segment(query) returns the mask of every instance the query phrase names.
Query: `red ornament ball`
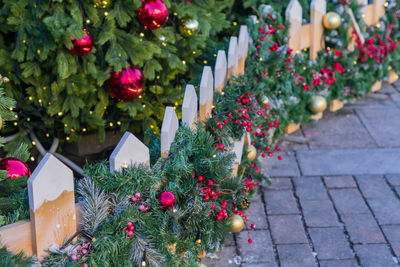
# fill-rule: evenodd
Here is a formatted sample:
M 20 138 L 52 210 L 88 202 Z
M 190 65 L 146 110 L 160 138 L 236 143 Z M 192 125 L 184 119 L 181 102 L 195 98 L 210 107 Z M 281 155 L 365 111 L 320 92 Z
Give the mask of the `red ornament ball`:
M 168 191 L 164 191 L 160 193 L 158 197 L 160 204 L 164 209 L 168 209 L 174 207 L 176 203 L 176 199 L 174 194 Z
M 0 161 L 0 170 L 6 170 L 9 177 L 8 179 L 13 179 L 25 176 L 30 178 L 31 174 L 31 173 L 27 164 L 24 162 L 16 158 L 5 158 Z
M 139 22 L 147 29 L 147 28 L 152 30 L 157 29 L 161 27 L 167 22 L 168 18 L 168 11 L 167 7 L 163 1 L 161 0 L 142 0 L 142 6 L 140 10 L 139 10 L 137 14 Z
M 73 42 L 73 48 L 69 51 L 74 55 L 79 56 L 83 56 L 89 54 L 93 47 L 93 43 L 91 35 L 85 30 L 84 30 L 86 34 L 84 37 L 78 40 L 73 37 L 72 44 Z
M 130 101 L 136 98 L 143 92 L 144 84 L 144 78 L 142 73 L 140 69 L 132 65 L 128 68 L 124 69 L 120 72 L 112 72 L 111 77 L 106 83 L 106 87 L 110 95 L 120 101 Z

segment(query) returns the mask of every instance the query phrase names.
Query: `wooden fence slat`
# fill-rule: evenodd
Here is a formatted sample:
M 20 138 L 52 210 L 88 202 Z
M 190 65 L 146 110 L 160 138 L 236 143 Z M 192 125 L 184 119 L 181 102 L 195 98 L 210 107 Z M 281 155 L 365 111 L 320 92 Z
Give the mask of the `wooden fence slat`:
M 211 113 L 213 102 L 213 77 L 211 67 L 207 66 L 205 66 L 203 70 L 200 86 L 200 101 L 199 114 L 200 120 L 204 123 L 207 118 L 211 117 Z
M 242 25 L 240 28 L 238 46 L 238 54 L 239 58 L 238 63 L 238 75 L 240 75 L 244 74 L 245 70 L 245 61 L 248 53 L 249 35 L 248 30 L 246 25 Z
M 166 107 L 161 130 L 161 156 L 165 158 L 168 156 L 168 153 L 171 145 L 174 140 L 176 132 L 177 131 L 179 126 L 179 122 L 175 111 L 173 107 Z
M 193 85 L 188 84 L 186 87 L 185 92 L 184 98 L 182 106 L 182 123 L 188 125 L 191 129 L 192 127 L 193 130 L 196 125 L 197 120 L 198 102 L 196 91 Z
M 228 81 L 232 76 L 237 76 L 238 74 L 238 42 L 237 37 L 232 36 L 230 39 L 228 54 L 228 66 L 227 77 Z
M 244 145 L 246 137 L 246 134 L 243 134 L 241 140 L 233 142 L 232 152 L 234 152 L 236 156 L 235 160 L 232 166 L 233 170 L 233 176 L 236 176 L 238 172 L 238 168 L 241 162 L 241 161 L 243 150 Z
M 215 91 L 217 92 L 221 92 L 225 86 L 227 73 L 227 63 L 226 54 L 224 50 L 219 50 L 218 53 L 215 66 Z
M 288 5 L 285 15 L 286 15 L 286 20 L 289 21 L 290 25 L 289 34 L 290 37 L 289 42 L 289 47 L 294 50 L 295 53 L 298 53 L 300 51 L 301 43 L 302 35 L 301 37 L 302 19 L 302 8 L 298 0 L 291 0 Z
M 323 22 L 323 18 L 326 13 L 326 0 L 312 0 L 311 5 L 311 33 L 310 31 L 311 36 L 310 57 L 311 60 L 315 60 L 317 57 L 318 52 L 324 48 L 324 42 L 323 31 L 324 33 L 323 25 L 322 20 Z
M 141 142 L 136 136 L 129 132 L 125 132 L 125 133 L 116 147 L 112 153 L 110 157 L 110 170 L 112 174 L 116 171 L 120 171 L 124 168 L 135 165 L 140 164 L 147 165 L 145 166 L 150 166 L 150 156 L 148 147 Z
M 53 155 L 47 153 L 37 167 L 28 181 L 28 188 L 30 211 L 32 238 L 33 253 L 37 255 L 40 260 L 46 255 L 46 251 L 52 244 L 62 245 L 65 239 L 71 236 L 76 232 L 77 228 L 75 205 L 73 172 Z
M 23 220 L 25 221 L 20 221 L 13 224 L 7 225 L 0 228 L 0 240 L 1 244 L 7 246 L 7 250 L 15 254 L 20 253 L 18 252 L 23 251 L 26 255 L 31 256 L 33 255 L 32 244 L 32 238 L 31 225 L 29 220 Z

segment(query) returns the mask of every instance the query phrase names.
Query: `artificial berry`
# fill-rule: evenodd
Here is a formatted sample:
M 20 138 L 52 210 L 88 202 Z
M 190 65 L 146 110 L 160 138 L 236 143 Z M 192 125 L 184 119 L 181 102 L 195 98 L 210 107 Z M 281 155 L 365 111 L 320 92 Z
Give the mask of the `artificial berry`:
M 254 242 L 253 241 L 250 237 L 248 240 L 248 244 L 249 242 L 250 244 Z
M 253 229 L 255 229 L 255 224 L 251 224 L 251 229 L 255 230 Z
M 198 181 L 200 182 L 204 180 L 203 176 L 199 175 L 201 176 L 198 176 Z
M 280 154 L 278 157 L 278 160 L 282 160 L 283 158 Z

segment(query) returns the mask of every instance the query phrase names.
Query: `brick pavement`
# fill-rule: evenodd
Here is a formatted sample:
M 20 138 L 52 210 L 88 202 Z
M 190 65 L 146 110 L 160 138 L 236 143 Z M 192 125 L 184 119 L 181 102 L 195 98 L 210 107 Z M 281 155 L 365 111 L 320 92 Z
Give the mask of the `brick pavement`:
M 249 223 L 256 223 L 256 231 L 243 230 L 240 234 L 233 235 L 223 250 L 202 262 L 209 267 L 239 266 L 244 267 L 263 267 L 276 266 L 287 267 L 318 266 L 325 267 L 370 266 L 374 267 L 399 266 L 400 254 L 400 81 L 393 85 L 385 85 L 378 93 L 380 101 L 370 97 L 346 105 L 345 108 L 335 113 L 326 112 L 324 118 L 319 122 L 301 127 L 294 135 L 311 138 L 309 144 L 280 143 L 285 156 L 283 160 L 270 159 L 263 162 L 263 170 L 272 177 L 272 186 L 262 185 L 259 194 L 252 201 L 252 206 L 246 212 L 249 218 Z M 247 241 L 249 236 L 255 240 L 251 245 Z

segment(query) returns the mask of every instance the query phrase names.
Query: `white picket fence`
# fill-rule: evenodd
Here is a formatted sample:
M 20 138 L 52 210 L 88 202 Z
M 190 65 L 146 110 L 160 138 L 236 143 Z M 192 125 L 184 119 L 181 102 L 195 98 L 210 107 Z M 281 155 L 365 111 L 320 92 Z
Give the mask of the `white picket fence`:
M 42 160 L 28 181 L 28 188 L 30 212 L 30 219 L 5 226 L 0 228 L 0 242 L 12 252 L 16 253 L 22 250 L 28 255 L 37 255 L 41 260 L 46 254 L 46 250 L 53 244 L 61 245 L 64 240 L 76 233 L 79 227 L 80 217 L 79 203 L 75 205 L 73 171 L 48 152 Z M 204 67 L 200 84 L 200 93 L 199 100 L 193 85 L 186 85 L 182 108 L 182 119 L 181 124 L 194 128 L 198 120 L 203 122 L 211 116 L 214 92 L 221 92 L 230 78 L 244 73 L 249 41 L 247 26 L 241 26 L 239 36 L 230 37 L 228 54 L 223 50 L 218 51 L 214 72 L 210 66 Z M 324 49 L 322 20 L 326 10 L 326 0 L 312 0 L 311 7 L 311 24 L 302 25 L 302 8 L 297 0 L 292 0 L 286 11 L 286 17 L 291 22 L 289 47 L 296 51 L 306 48 L 310 48 L 310 58 L 315 59 L 319 50 Z M 127 131 L 122 138 L 110 157 L 110 169 L 112 173 L 134 165 L 141 165 L 150 166 L 150 158 L 149 149 L 137 138 Z M 179 121 L 174 107 L 167 107 L 165 113 L 161 130 L 161 156 L 166 158 L 179 126 Z M 384 6 L 385 0 L 374 0 L 373 4 L 365 6 L 363 10 L 367 24 L 372 25 L 377 23 L 384 13 Z M 241 158 L 246 135 L 239 141 L 235 142 L 232 150 L 236 155 L 236 160 L 233 167 L 236 175 Z

